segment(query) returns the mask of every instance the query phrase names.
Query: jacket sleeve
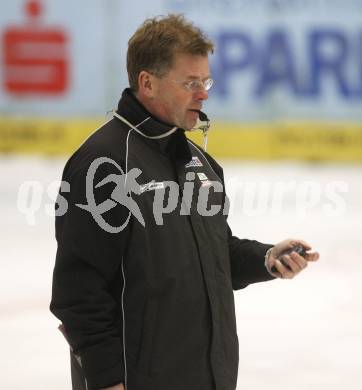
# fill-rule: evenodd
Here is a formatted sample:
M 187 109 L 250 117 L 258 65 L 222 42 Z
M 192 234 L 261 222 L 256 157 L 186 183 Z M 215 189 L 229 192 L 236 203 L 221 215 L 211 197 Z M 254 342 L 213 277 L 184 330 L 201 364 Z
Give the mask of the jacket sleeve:
M 68 163 L 62 178 L 70 184 L 70 192 L 60 193 L 68 202 L 68 211 L 62 216 L 56 217 L 56 235 L 58 246 L 53 277 L 52 296 L 50 310 L 62 323 L 71 348 L 80 361 L 89 389 L 98 389 L 124 382 L 123 342 L 122 337 L 122 294 L 123 280 L 122 275 L 123 259 L 129 227 L 118 233 L 108 233 L 97 223 L 90 212 L 77 206 L 77 204 L 87 204 L 86 187 L 86 179 L 89 163 Z M 110 174 L 119 174 L 116 168 L 109 164 L 103 164 L 96 172 L 93 188 L 95 203 L 98 204 L 110 198 L 115 185 L 111 182 L 95 189 L 96 184 Z M 117 203 L 114 208 L 101 215 L 112 226 L 120 226 L 129 216 L 127 209 Z
M 234 290 L 245 288 L 249 284 L 276 279 L 268 271 L 265 265 L 265 255 L 268 249 L 274 245 L 264 244 L 254 240 L 244 239 L 240 239 L 232 235 L 230 227 L 228 225 L 228 240 L 230 259 L 232 283 Z

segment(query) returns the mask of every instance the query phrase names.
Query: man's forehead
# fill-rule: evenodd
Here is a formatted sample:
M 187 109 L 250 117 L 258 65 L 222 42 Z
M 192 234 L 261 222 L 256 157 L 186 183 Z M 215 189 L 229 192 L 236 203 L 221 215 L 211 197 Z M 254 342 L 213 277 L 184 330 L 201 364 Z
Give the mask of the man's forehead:
M 210 73 L 208 56 L 195 55 L 180 53 L 175 54 L 173 64 L 170 70 L 172 72 L 182 73 L 183 77 L 191 79 L 197 79 L 210 77 Z

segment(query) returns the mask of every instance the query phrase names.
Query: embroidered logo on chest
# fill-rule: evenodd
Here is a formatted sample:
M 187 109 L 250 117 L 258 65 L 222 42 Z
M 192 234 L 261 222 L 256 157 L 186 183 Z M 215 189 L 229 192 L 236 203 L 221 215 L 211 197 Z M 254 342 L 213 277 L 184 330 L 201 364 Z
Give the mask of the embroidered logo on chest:
M 143 193 L 148 191 L 152 191 L 160 189 L 164 189 L 165 187 L 165 186 L 164 182 L 155 182 L 154 180 L 146 184 L 140 185 L 140 193 Z
M 211 183 L 207 176 L 205 175 L 207 174 L 201 173 L 197 173 L 197 175 L 200 181 L 201 181 L 201 185 L 204 186 L 210 186 L 211 184 Z
M 186 168 L 197 167 L 199 167 L 203 166 L 203 165 L 200 160 L 197 156 L 193 156 L 190 162 L 185 165 Z

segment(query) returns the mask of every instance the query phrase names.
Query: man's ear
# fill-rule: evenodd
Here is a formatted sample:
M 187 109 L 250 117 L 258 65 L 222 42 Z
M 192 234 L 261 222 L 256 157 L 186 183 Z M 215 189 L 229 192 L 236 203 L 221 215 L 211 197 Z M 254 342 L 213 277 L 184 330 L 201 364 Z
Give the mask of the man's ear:
M 142 71 L 139 73 L 138 80 L 138 92 L 142 94 L 144 96 L 149 98 L 153 98 L 155 90 L 154 79 L 152 75 L 148 72 L 146 71 Z

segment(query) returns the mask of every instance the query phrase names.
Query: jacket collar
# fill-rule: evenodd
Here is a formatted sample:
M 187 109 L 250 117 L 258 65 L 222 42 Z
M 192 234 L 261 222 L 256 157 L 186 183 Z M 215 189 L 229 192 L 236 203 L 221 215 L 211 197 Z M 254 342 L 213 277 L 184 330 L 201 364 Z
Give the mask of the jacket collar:
M 130 88 L 126 88 L 123 92 L 118 104 L 117 113 L 127 119 L 132 124 L 138 128 L 141 132 L 149 136 L 155 136 L 163 134 L 175 127 L 158 119 L 149 112 L 146 109 L 138 100 L 134 95 Z M 168 154 L 172 157 L 187 162 L 191 160 L 191 153 L 188 144 L 188 142 L 183 129 L 178 128 L 174 133 L 167 137 L 157 140 L 152 141 L 157 142 L 162 152 Z

